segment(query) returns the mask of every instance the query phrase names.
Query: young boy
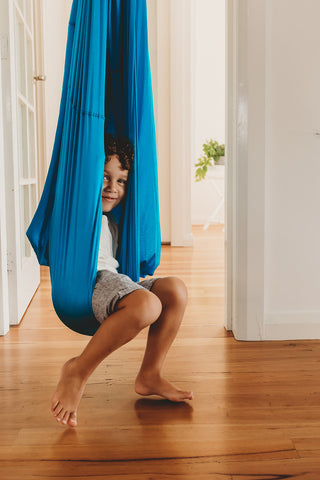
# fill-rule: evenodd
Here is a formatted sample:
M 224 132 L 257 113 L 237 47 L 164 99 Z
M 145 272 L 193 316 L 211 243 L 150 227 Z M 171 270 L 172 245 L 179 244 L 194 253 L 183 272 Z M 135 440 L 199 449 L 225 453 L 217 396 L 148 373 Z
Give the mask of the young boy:
M 134 154 L 131 144 L 126 140 L 108 135 L 106 143 L 106 157 L 102 198 L 103 213 L 96 283 L 92 300 L 93 311 L 101 325 L 81 354 L 65 363 L 62 369 L 60 380 L 52 399 L 51 409 L 57 421 L 64 425 L 77 426 L 77 411 L 87 380 L 102 360 L 114 351 L 131 340 L 144 328 L 149 326 L 149 330 L 146 348 L 142 364 L 135 382 L 135 393 L 146 396 L 155 394 L 175 402 L 193 399 L 193 392 L 180 390 L 161 377 L 161 370 L 167 353 L 176 335 L 182 320 L 187 301 L 187 291 L 183 282 L 176 277 L 154 278 L 135 283 L 128 277 L 117 272 L 119 264 L 115 258 L 117 243 L 117 227 L 109 213 L 125 199 L 127 181 L 132 167 Z

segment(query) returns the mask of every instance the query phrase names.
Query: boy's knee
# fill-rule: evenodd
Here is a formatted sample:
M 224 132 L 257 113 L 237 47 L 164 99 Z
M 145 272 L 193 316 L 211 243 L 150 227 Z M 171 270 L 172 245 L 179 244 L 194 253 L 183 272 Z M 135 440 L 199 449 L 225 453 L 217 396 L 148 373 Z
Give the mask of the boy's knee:
M 176 277 L 168 277 L 164 279 L 166 292 L 165 293 L 165 303 L 167 306 L 171 305 L 183 307 L 186 307 L 188 299 L 188 292 L 185 284 L 180 278 Z
M 131 321 L 133 321 L 138 331 L 150 325 L 156 321 L 159 317 L 162 310 L 162 306 L 160 301 L 157 296 L 150 292 L 146 290 L 141 290 L 139 289 L 129 295 L 130 299 L 127 303 L 128 313 L 130 316 Z
M 152 293 L 148 291 L 142 291 L 143 295 L 141 300 L 140 300 L 136 310 L 138 326 L 142 329 L 150 325 L 156 321 L 159 317 L 161 315 L 162 307 L 161 303 L 157 296 Z

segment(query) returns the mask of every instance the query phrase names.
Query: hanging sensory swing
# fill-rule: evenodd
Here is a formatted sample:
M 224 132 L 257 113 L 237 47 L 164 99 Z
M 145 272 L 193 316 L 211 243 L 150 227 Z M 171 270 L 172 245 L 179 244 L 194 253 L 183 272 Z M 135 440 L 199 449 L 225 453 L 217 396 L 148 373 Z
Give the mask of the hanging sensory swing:
M 138 281 L 140 276 L 152 275 L 160 260 L 160 235 L 155 134 L 152 94 L 148 47 L 146 0 L 74 0 L 70 18 L 61 104 L 57 129 L 51 162 L 40 203 L 27 232 L 28 237 L 36 253 L 39 263 L 50 267 L 53 305 L 60 319 L 71 329 L 82 334 L 93 335 L 100 325 L 93 315 L 91 300 L 95 283 L 102 217 L 102 204 L 101 200 L 105 157 L 104 140 L 106 132 L 127 136 L 133 144 L 135 152 L 134 167 L 128 183 L 125 205 L 117 210 L 116 215 L 120 223 L 119 272 L 130 276 L 134 281 Z

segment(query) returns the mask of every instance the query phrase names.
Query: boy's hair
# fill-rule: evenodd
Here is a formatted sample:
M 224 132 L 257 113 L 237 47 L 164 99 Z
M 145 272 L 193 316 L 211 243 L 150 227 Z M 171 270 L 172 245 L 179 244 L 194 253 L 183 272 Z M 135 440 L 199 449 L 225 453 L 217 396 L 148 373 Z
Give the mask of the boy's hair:
M 134 152 L 134 148 L 129 139 L 123 136 L 115 136 L 109 133 L 105 134 L 105 149 L 106 161 L 108 161 L 107 156 L 118 155 L 121 166 L 123 170 L 127 170 L 131 172 L 133 168 Z

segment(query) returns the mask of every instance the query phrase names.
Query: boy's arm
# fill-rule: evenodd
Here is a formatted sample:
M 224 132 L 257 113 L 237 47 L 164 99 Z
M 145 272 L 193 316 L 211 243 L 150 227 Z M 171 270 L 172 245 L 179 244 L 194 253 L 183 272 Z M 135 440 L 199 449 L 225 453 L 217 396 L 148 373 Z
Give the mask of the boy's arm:
M 118 247 L 118 242 L 119 228 L 112 215 L 109 214 L 108 216 L 109 226 L 112 237 L 112 249 L 114 258 L 116 258 Z

